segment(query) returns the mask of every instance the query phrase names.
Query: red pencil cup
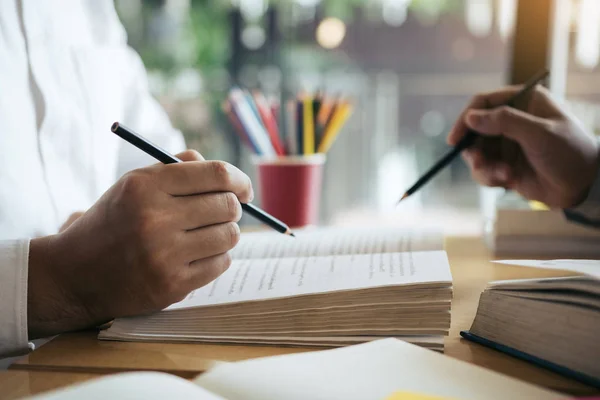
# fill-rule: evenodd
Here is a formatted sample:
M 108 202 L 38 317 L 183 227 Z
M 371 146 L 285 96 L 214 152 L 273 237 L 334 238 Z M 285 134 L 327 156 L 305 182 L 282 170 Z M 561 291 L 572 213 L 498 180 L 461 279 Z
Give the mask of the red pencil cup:
M 324 153 L 307 156 L 293 156 L 274 158 L 263 158 L 257 157 L 253 160 L 258 169 L 258 175 L 261 205 L 264 210 L 282 221 L 292 228 L 296 228 L 314 225 L 318 223 L 323 171 L 323 166 L 326 159 Z

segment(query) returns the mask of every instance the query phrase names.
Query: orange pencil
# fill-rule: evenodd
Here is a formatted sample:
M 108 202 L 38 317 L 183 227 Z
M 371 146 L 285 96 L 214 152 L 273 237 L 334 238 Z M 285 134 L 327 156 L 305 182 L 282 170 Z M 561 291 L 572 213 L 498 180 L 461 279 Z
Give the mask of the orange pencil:
M 322 140 L 318 147 L 317 152 L 320 153 L 325 153 L 328 151 L 335 140 L 344 124 L 350 116 L 353 108 L 351 104 L 344 102 L 337 106 L 328 124 Z

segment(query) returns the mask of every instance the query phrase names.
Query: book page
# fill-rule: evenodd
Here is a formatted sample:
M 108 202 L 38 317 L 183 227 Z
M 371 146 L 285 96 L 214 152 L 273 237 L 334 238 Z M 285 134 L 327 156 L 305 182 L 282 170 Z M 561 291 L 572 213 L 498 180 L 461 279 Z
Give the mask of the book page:
M 227 271 L 210 284 L 191 293 L 181 302 L 172 305 L 168 309 L 188 308 L 257 300 L 261 300 L 337 291 L 369 288 L 383 286 L 441 282 L 451 284 L 452 279 L 446 253 L 442 251 L 430 252 L 367 254 L 318 257 L 235 260 Z
M 443 235 L 437 231 L 417 231 L 392 228 L 376 229 L 321 228 L 296 231 L 296 239 L 274 232 L 249 233 L 243 234 L 240 241 L 232 253 L 234 259 L 327 256 L 332 255 L 382 253 L 441 250 L 443 250 Z
M 504 375 L 394 339 L 383 339 L 364 344 L 338 349 L 271 357 L 219 365 L 200 376 L 196 381 L 200 386 L 233 400 L 252 400 L 275 399 L 298 400 L 383 400 L 400 391 L 465 400 L 507 400 L 548 400 L 568 397 L 538 387 Z

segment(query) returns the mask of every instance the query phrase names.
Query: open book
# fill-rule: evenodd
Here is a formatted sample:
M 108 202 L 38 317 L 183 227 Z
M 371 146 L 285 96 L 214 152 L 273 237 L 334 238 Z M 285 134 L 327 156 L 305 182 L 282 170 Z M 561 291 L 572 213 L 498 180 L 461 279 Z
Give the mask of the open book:
M 600 330 L 600 261 L 590 260 L 550 260 L 546 261 L 526 260 L 498 261 L 504 264 L 578 272 L 585 275 L 554 278 L 514 280 L 491 282 L 482 294 L 476 316 L 470 331 L 461 333 L 464 337 L 539 365 L 583 382 L 600 388 L 600 346 L 598 337 Z
M 108 330 L 99 332 L 100 339 L 142 341 L 222 342 L 291 345 L 342 346 L 392 336 L 436 350 L 443 351 L 443 336 L 447 335 L 450 325 L 450 309 L 452 294 L 452 280 L 446 255 L 441 249 L 443 244 L 440 234 L 407 232 L 397 229 L 371 231 L 326 229 L 298 232 L 295 239 L 272 233 L 245 234 L 233 253 L 234 263 L 223 275 L 210 284 L 193 292 L 181 302 L 153 315 L 117 319 Z M 416 251 L 426 249 L 438 251 Z
M 83 399 L 100 400 L 118 398 L 153 400 L 174 399 L 219 400 L 262 400 L 266 399 L 297 400 L 473 400 L 487 399 L 492 400 L 552 400 L 566 397 L 470 364 L 393 339 L 383 339 L 369 343 L 338 349 L 256 359 L 233 363 L 225 363 L 218 365 L 192 382 L 167 374 L 148 372 L 119 374 L 43 395 L 35 400 L 66 400 Z

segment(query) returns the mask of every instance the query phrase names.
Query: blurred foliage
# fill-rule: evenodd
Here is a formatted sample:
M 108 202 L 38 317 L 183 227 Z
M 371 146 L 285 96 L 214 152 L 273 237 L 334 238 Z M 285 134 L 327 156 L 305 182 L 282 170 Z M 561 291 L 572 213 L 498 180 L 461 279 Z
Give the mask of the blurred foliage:
M 194 59 L 194 64 L 206 68 L 221 68 L 226 64 L 229 52 L 229 37 L 230 33 L 228 19 L 228 7 L 221 2 L 216 2 L 213 0 L 192 0 L 189 20 L 187 24 L 190 34 L 194 37 L 196 45 L 196 53 Z
M 173 122 L 186 136 L 189 142 L 211 158 L 229 159 L 226 154 L 220 153 L 225 146 L 219 141 L 228 140 L 221 135 L 215 135 L 214 128 L 228 130 L 228 124 L 220 108 L 227 92 L 222 84 L 231 51 L 231 26 L 229 22 L 232 0 L 189 0 L 189 8 L 185 1 L 151 0 L 116 0 L 117 11 L 128 34 L 129 43 L 140 55 L 147 69 L 160 75 L 167 83 L 165 87 L 172 87 L 172 83 L 182 71 L 189 69 L 199 71 L 204 85 L 198 98 L 178 101 L 175 96 L 167 101 L 172 103 L 168 111 Z M 293 34 L 294 28 L 285 24 L 291 24 L 292 7 L 296 5 L 294 0 L 269 0 L 270 5 L 278 8 L 284 36 L 284 42 L 279 67 L 310 68 L 320 70 L 343 66 L 351 68 L 351 62 L 340 52 L 325 51 L 312 42 L 301 40 Z M 351 24 L 356 7 L 375 7 L 373 0 L 321 0 L 322 16 L 339 18 Z M 438 16 L 443 13 L 459 9 L 465 0 L 410 0 L 409 10 L 418 14 Z M 198 124 L 198 107 L 205 107 L 211 121 L 207 124 Z M 259 53 L 246 54 L 245 61 L 261 65 L 262 58 Z M 292 32 L 291 36 L 284 32 Z
M 231 7 L 231 0 L 190 0 L 190 7 L 177 26 L 170 29 L 158 28 L 160 24 L 167 25 L 173 24 L 164 11 L 165 0 L 141 0 L 142 6 L 138 16 L 125 16 L 120 14 L 130 37 L 131 44 L 140 54 L 148 69 L 160 70 L 169 76 L 184 68 L 197 68 L 203 71 L 209 71 L 226 65 L 230 49 L 229 11 Z M 351 22 L 354 8 L 364 6 L 373 7 L 373 0 L 322 0 L 321 5 L 324 16 L 333 16 Z M 408 7 L 414 13 L 435 15 L 458 10 L 462 5 L 464 0 L 411 0 Z M 294 0 L 270 0 L 269 4 L 280 7 L 286 13 Z M 119 0 L 116 5 L 122 5 L 131 0 Z

